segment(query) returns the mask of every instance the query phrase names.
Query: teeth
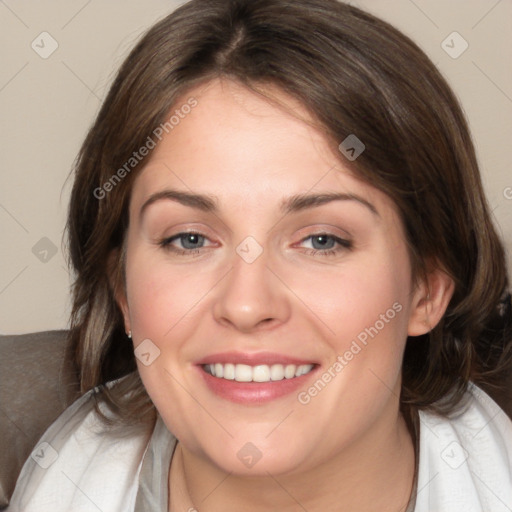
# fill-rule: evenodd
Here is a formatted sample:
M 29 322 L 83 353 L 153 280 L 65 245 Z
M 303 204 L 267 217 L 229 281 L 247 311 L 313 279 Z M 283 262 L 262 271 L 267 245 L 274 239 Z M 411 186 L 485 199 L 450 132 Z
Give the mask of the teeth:
M 252 369 L 250 366 L 242 364 L 237 364 L 235 367 L 235 380 L 239 382 L 250 382 L 253 380 L 252 377 Z M 219 377 L 223 377 L 220 374 Z M 217 373 L 214 375 L 217 376 Z
M 287 365 L 284 370 L 284 377 L 288 379 L 295 377 L 297 369 L 295 365 Z
M 271 371 L 268 365 L 259 365 L 255 366 L 252 370 L 252 380 L 255 382 L 269 382 L 271 379 L 270 373 Z
M 280 365 L 276 364 L 277 365 L 272 365 L 270 368 L 270 378 L 272 381 L 276 381 L 281 380 L 285 377 L 285 370 L 283 366 L 284 365 Z
M 223 377 L 224 372 L 223 365 L 218 363 L 214 365 L 215 375 L 221 377 Z
M 235 365 L 233 364 L 225 364 L 224 367 L 223 373 L 223 377 L 224 379 L 233 380 L 235 379 Z
M 229 380 L 235 380 L 238 382 L 264 382 L 277 381 L 299 377 L 308 373 L 313 369 L 314 364 L 298 365 L 287 365 L 275 364 L 271 366 L 267 365 L 261 365 L 253 366 L 242 364 L 234 364 L 228 363 L 226 364 L 216 363 L 203 366 L 205 371 L 218 378 L 223 378 Z

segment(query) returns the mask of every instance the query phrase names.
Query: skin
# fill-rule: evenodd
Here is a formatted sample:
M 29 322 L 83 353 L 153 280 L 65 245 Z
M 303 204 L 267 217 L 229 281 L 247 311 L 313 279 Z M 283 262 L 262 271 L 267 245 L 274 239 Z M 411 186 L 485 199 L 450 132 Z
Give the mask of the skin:
M 405 508 L 411 493 L 415 461 L 412 439 L 399 412 L 402 356 L 407 336 L 425 333 L 441 319 L 451 296 L 454 284 L 442 271 L 432 270 L 427 281 L 414 284 L 402 224 L 393 203 L 386 195 L 350 174 L 340 153 L 334 154 L 322 133 L 233 81 L 217 79 L 188 92 L 185 99 L 193 95 L 199 103 L 159 144 L 133 185 L 127 243 L 126 288 L 116 297 L 136 347 L 148 337 L 161 353 L 148 367 L 137 361 L 143 382 L 169 430 L 180 440 L 170 471 L 170 510 L 187 510 L 194 505 L 200 512 L 227 510 L 396 511 Z M 307 390 L 351 345 L 364 328 L 374 325 L 396 303 L 402 308 L 307 405 L 299 403 L 296 392 L 264 404 L 236 404 L 214 395 L 198 376 L 196 362 L 209 354 L 235 350 L 242 352 L 272 351 L 319 363 L 315 374 L 300 390 Z M 169 200 L 154 201 L 140 218 L 140 209 L 150 195 L 169 188 L 214 196 L 218 202 L 218 212 L 206 212 Z M 280 202 L 293 194 L 337 192 L 359 196 L 376 210 L 356 200 L 336 201 L 284 215 L 279 211 Z M 171 246 L 189 252 L 183 256 L 159 245 L 161 240 L 189 230 L 206 237 L 185 247 L 178 237 Z M 264 249 L 261 255 L 250 265 L 239 256 L 235 249 L 249 235 Z M 236 455 L 248 441 L 256 446 L 263 457 L 250 469 Z M 325 250 L 312 235 L 325 233 L 350 241 L 350 249 L 329 239 Z M 303 107 L 278 89 L 272 93 L 299 114 L 308 117 Z M 323 255 L 330 248 L 338 249 L 335 254 Z

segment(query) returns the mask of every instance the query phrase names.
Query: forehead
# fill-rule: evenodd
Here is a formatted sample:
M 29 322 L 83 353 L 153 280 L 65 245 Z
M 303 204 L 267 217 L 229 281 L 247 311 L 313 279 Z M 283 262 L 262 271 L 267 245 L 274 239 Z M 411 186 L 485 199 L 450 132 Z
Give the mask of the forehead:
M 154 150 L 148 163 L 136 178 L 133 193 L 133 201 L 140 206 L 149 195 L 167 187 L 178 188 L 187 192 L 208 194 L 218 198 L 219 202 L 234 201 L 245 207 L 256 203 L 261 210 L 262 205 L 280 204 L 284 196 L 309 192 L 339 192 L 363 196 L 370 202 L 381 203 L 381 207 L 393 206 L 386 196 L 370 185 L 357 178 L 349 169 L 341 154 L 333 152 L 333 147 L 321 130 L 313 126 L 314 122 L 307 110 L 296 100 L 277 88 L 271 87 L 265 91 L 278 101 L 279 105 L 233 81 L 217 79 L 189 90 L 174 103 L 171 114 L 192 98 L 197 102 L 196 106 L 180 118 L 180 122 L 165 134 Z

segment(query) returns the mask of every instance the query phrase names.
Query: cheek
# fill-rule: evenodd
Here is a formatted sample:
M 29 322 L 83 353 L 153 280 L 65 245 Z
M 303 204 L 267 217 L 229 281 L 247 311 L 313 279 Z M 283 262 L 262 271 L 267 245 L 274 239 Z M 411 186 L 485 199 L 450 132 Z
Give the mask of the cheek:
M 311 302 L 323 303 L 323 309 L 318 315 L 329 328 L 324 337 L 330 350 L 322 372 L 318 378 L 328 384 L 316 383 L 310 388 L 301 390 L 299 402 L 307 405 L 306 412 L 326 421 L 327 410 L 339 417 L 358 418 L 347 428 L 353 435 L 378 416 L 391 398 L 398 395 L 403 352 L 407 335 L 408 300 L 410 287 L 407 259 L 388 257 L 383 253 L 380 258 L 372 259 L 361 258 L 329 282 L 327 295 L 310 295 Z
M 204 274 L 188 270 L 185 265 L 168 265 L 163 258 L 156 258 L 144 251 L 134 250 L 133 256 L 127 264 L 127 288 L 131 319 L 137 338 L 146 337 L 158 340 L 164 339 L 183 318 L 194 313 L 194 307 L 205 292 L 201 292 L 208 284 Z
M 354 339 L 359 337 L 362 341 L 369 336 L 368 329 L 375 335 L 375 327 L 379 333 L 407 333 L 407 306 L 410 289 L 410 282 L 407 269 L 407 261 L 400 258 L 395 262 L 392 257 L 386 258 L 384 255 L 378 258 L 355 258 L 337 271 L 330 271 L 300 278 L 293 285 L 299 296 L 307 298 L 307 303 L 325 326 L 328 337 L 335 340 L 336 349 L 341 350 Z
M 407 253 L 381 251 L 378 257 L 362 257 L 354 260 L 336 279 L 326 280 L 323 288 L 326 294 L 310 295 L 311 300 L 324 306 L 318 314 L 329 328 L 328 338 L 331 351 L 330 365 L 337 361 L 341 364 L 336 367 L 345 375 L 339 382 L 356 384 L 361 393 L 367 391 L 369 395 L 378 394 L 378 389 L 384 383 L 391 388 L 395 386 L 400 373 L 402 357 L 407 334 L 410 289 L 411 285 Z
M 199 319 L 196 315 L 198 301 L 206 292 L 201 290 L 205 287 L 205 275 L 185 269 L 185 265 L 169 265 L 162 256 L 157 257 L 145 248 L 134 247 L 126 266 L 128 300 L 135 350 L 143 340 L 149 339 L 156 347 L 150 346 L 151 358 L 158 354 L 147 366 L 138 358 L 137 363 L 139 373 L 146 389 L 157 409 L 166 416 L 167 424 L 172 425 L 176 432 L 186 432 L 188 423 L 194 422 L 188 411 L 197 412 L 189 403 L 190 399 L 180 384 L 186 382 L 183 365 L 183 351 L 191 337 Z M 173 397 L 170 405 L 168 397 Z

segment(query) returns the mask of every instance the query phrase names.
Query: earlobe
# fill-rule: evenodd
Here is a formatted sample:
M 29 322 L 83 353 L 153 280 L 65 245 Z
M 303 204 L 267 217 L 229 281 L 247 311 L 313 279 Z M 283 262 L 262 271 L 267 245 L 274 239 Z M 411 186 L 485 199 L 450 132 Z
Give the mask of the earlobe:
M 131 334 L 131 325 L 128 305 L 127 302 L 126 294 L 123 287 L 119 287 L 119 289 L 114 291 L 115 298 L 116 302 L 122 313 L 124 319 L 125 331 Z
M 454 291 L 454 281 L 447 273 L 440 269 L 436 269 L 429 273 L 426 279 L 419 283 L 414 293 L 409 320 L 408 333 L 409 336 L 417 336 L 425 334 L 433 329 L 439 322 L 443 316 L 448 306 Z

